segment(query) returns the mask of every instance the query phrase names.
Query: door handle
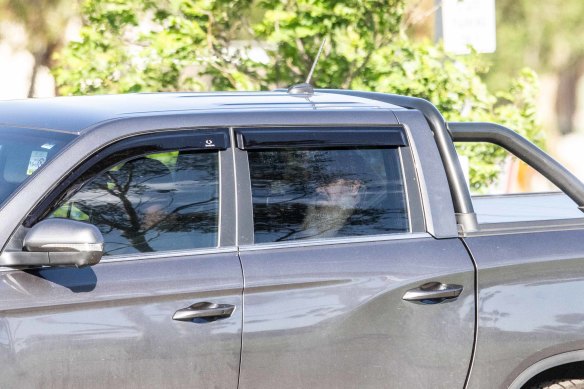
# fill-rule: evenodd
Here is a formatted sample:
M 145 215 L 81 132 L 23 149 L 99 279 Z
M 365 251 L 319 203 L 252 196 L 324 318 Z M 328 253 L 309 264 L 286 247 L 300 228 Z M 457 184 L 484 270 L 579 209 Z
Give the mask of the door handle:
M 403 300 L 414 302 L 418 302 L 426 304 L 434 304 L 442 302 L 442 301 L 455 299 L 460 295 L 463 290 L 463 286 L 454 284 L 445 284 L 438 282 L 429 282 L 417 288 L 411 289 L 406 292 L 403 297 Z
M 172 318 L 173 320 L 182 321 L 191 321 L 195 319 L 203 319 L 206 321 L 213 321 L 218 319 L 230 317 L 235 309 L 235 305 L 225 304 L 219 304 L 207 302 L 198 302 L 186 308 L 180 309 L 175 312 Z

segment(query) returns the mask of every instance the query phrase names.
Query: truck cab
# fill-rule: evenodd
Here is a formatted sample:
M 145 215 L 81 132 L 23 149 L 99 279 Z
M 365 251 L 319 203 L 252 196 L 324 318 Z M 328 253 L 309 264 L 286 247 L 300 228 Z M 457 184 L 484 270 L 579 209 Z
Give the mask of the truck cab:
M 342 90 L 319 90 L 298 92 L 170 93 L 58 98 L 0 103 L 0 308 L 0 359 L 7 368 L 0 375 L 1 386 L 60 387 L 78 386 L 268 388 L 403 388 L 518 388 L 584 378 L 583 303 L 578 291 L 584 290 L 584 185 L 546 154 L 511 130 L 490 123 L 446 123 L 432 103 L 411 97 Z M 552 180 L 562 193 L 472 198 L 455 151 L 454 142 L 496 142 Z

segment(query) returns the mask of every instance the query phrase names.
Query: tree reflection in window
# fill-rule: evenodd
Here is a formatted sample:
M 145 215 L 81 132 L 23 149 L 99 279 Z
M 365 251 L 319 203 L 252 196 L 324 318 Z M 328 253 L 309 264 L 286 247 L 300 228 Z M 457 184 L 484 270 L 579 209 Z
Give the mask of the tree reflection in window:
M 215 247 L 217 244 L 218 222 L 218 154 L 214 152 L 171 152 L 137 158 L 113 167 L 94 178 L 60 206 L 50 217 L 63 217 L 92 223 L 99 228 L 105 239 L 105 255 Z

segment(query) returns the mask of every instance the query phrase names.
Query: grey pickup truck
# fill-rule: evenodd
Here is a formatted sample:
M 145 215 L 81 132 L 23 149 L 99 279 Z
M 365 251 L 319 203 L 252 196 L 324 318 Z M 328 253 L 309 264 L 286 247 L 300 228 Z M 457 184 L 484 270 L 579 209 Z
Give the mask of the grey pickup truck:
M 584 388 L 584 185 L 546 154 L 508 128 L 488 123 L 446 123 L 432 103 L 412 97 L 343 90 L 315 90 L 294 87 L 286 91 L 247 93 L 181 93 L 55 98 L 0 103 L 0 388 L 9 388 L 433 388 Z M 547 177 L 561 191 L 556 193 L 472 197 L 454 147 L 455 142 L 490 142 L 502 146 Z

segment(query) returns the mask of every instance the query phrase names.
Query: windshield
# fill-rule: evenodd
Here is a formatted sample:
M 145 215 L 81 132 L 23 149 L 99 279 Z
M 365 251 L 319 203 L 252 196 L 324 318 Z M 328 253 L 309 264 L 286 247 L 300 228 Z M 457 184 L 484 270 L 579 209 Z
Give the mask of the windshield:
M 0 204 L 4 203 L 7 198 L 29 177 L 33 175 L 41 166 L 51 159 L 67 144 L 76 137 L 75 135 L 45 130 L 36 130 L 17 128 L 4 128 L 0 127 Z

